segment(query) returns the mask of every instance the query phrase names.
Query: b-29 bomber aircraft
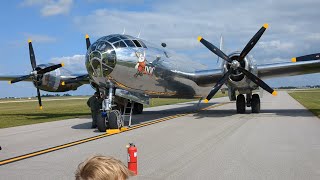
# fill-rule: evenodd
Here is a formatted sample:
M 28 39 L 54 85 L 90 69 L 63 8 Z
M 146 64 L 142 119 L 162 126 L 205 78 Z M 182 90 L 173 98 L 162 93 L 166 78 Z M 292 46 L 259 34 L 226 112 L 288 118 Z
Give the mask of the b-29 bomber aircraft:
M 218 69 L 210 69 L 195 60 L 191 60 L 186 56 L 180 55 L 168 50 L 162 42 L 162 47 L 132 36 L 121 34 L 114 34 L 102 37 L 91 44 L 88 34 L 86 40 L 87 52 L 85 56 L 85 66 L 87 70 L 87 74 L 72 74 L 64 68 L 62 64 L 47 64 L 37 65 L 31 41 L 29 41 L 29 49 L 32 71 L 29 75 L 21 76 L 1 76 L 0 80 L 7 80 L 11 83 L 22 81 L 31 81 L 37 89 L 40 109 L 42 106 L 39 89 L 52 92 L 63 92 L 76 89 L 83 84 L 89 84 L 95 89 L 103 94 L 105 98 L 102 105 L 102 112 L 97 123 L 99 131 L 104 131 L 108 128 L 119 128 L 123 126 L 123 119 L 121 115 L 126 112 L 126 108 L 130 103 L 131 111 L 137 114 L 142 113 L 144 104 L 149 104 L 149 97 L 194 98 L 205 98 L 204 102 L 208 102 L 224 84 L 228 87 L 228 94 L 230 101 L 236 101 L 237 113 L 245 113 L 246 107 L 251 107 L 252 113 L 260 113 L 260 96 L 252 92 L 260 87 L 271 94 L 277 95 L 276 91 L 269 86 L 261 79 L 314 73 L 318 73 L 320 69 L 320 54 L 314 54 L 292 58 L 292 62 L 256 65 L 248 54 L 256 44 L 269 25 L 265 23 L 252 38 L 241 52 L 237 51 L 227 55 L 218 48 L 200 36 L 198 37 L 198 41 L 219 57 L 224 60 L 222 68 Z

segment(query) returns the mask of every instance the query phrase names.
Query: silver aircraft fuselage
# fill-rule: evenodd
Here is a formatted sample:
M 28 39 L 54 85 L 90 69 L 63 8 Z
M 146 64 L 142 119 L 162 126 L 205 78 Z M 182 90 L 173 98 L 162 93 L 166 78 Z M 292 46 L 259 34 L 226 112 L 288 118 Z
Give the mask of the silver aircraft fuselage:
M 108 87 L 111 82 L 121 89 L 143 93 L 152 96 L 188 98 L 205 97 L 213 86 L 217 81 L 217 77 L 210 77 L 210 74 L 217 73 L 217 70 L 207 70 L 206 66 L 198 62 L 190 60 L 188 57 L 174 53 L 166 48 L 160 47 L 141 39 L 135 38 L 131 36 L 115 34 L 103 37 L 99 39 L 90 46 L 86 55 L 86 65 L 89 76 L 93 81 L 101 87 Z M 250 91 L 258 87 L 240 73 L 235 72 L 229 79 L 227 85 L 231 86 L 235 89 L 243 92 Z M 250 71 L 256 74 L 256 67 L 252 64 L 250 59 L 246 58 L 241 66 Z M 225 71 L 230 68 L 228 64 L 224 64 L 224 68 L 218 70 L 222 76 Z M 239 57 L 239 51 L 229 55 L 231 59 Z

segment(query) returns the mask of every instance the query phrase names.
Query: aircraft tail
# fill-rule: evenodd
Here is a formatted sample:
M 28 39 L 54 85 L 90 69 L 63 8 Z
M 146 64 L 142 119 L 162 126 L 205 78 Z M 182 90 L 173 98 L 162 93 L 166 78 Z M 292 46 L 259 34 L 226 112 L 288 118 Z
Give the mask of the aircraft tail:
M 219 48 L 222 52 L 223 50 L 223 38 L 222 33 L 220 37 L 220 43 Z M 223 63 L 220 62 L 220 58 L 218 56 L 217 63 L 218 65 L 219 63 L 219 67 L 223 67 L 222 66 Z

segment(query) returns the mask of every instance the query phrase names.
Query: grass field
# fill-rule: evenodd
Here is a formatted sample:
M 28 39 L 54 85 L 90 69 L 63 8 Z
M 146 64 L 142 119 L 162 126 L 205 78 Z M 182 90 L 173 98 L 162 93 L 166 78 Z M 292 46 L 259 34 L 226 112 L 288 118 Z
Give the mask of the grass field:
M 289 94 L 299 102 L 305 107 L 308 109 L 318 117 L 320 118 L 320 89 L 310 89 L 306 90 L 302 90 L 289 92 Z
M 90 117 L 90 111 L 86 104 L 88 97 L 51 97 L 53 98 L 43 98 L 43 109 L 39 111 L 38 103 L 36 99 L 28 100 L 31 102 L 18 102 L 21 101 L 29 101 L 26 99 L 10 99 L 0 100 L 0 128 L 4 128 L 25 125 L 67 119 L 79 117 Z M 172 104 L 180 103 L 184 102 L 195 101 L 191 99 L 179 99 L 159 98 L 151 99 L 150 106 L 151 107 Z M 219 92 L 216 97 L 220 97 L 223 95 Z M 75 99 L 77 98 L 84 98 L 82 99 Z M 57 98 L 58 100 L 52 100 Z M 70 100 L 69 98 L 74 98 Z M 60 101 L 59 99 L 64 99 Z M 8 103 L 6 102 L 11 101 Z

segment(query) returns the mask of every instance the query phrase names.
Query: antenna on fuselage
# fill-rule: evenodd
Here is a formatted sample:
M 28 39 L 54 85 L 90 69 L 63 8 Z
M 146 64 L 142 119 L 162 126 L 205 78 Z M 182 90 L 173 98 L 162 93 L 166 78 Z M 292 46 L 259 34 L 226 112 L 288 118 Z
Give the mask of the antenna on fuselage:
M 123 32 L 122 34 L 125 34 L 125 26 Z
M 137 37 L 138 38 L 140 38 L 141 30 L 140 28 L 139 33 Z

